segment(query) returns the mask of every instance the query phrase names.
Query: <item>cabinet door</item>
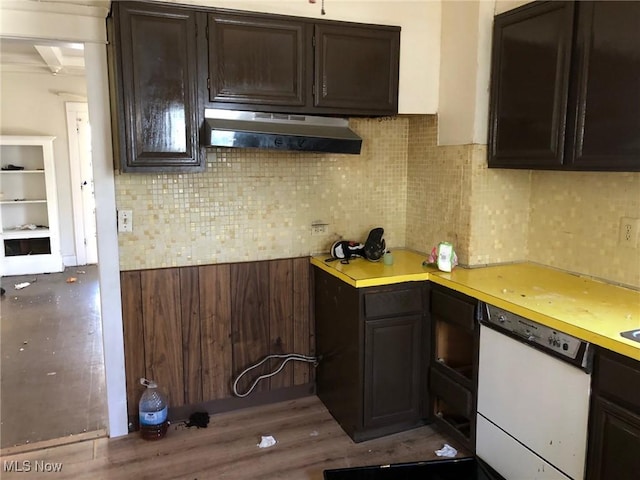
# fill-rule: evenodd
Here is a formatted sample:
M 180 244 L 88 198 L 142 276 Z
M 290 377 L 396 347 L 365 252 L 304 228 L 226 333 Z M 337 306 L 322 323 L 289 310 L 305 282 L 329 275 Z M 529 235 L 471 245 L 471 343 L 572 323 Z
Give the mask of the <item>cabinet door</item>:
M 587 480 L 605 480 L 609 479 L 624 480 L 637 479 L 640 472 L 640 416 L 618 406 L 600 397 L 595 397 L 592 403 L 592 413 L 590 429 L 590 439 L 587 474 Z
M 342 25 L 338 26 L 322 24 L 315 27 L 315 53 L 314 106 L 330 108 L 335 111 L 345 110 L 350 114 L 397 114 L 400 29 L 391 27 L 385 28 L 363 27 Z
M 488 162 L 490 167 L 527 168 L 533 167 L 558 168 L 563 162 L 573 16 L 573 2 L 538 2 L 495 17 L 492 57 Z
M 210 101 L 215 102 L 224 102 L 241 105 L 273 105 L 299 107 L 306 105 L 310 87 L 306 81 L 305 74 L 308 69 L 306 63 L 310 57 L 310 28 L 304 23 L 285 20 L 237 15 L 210 14 L 208 23 L 209 27 L 209 83 Z
M 575 92 L 574 106 L 570 112 L 570 131 L 576 132 L 567 138 L 569 158 L 576 168 L 596 170 L 640 170 L 640 2 L 612 1 L 608 2 L 578 2 L 576 43 L 574 49 L 574 70 L 576 74 L 572 82 L 571 93 Z
M 131 2 L 113 2 L 112 40 L 115 46 L 111 63 L 111 73 L 116 92 L 112 92 L 112 108 L 116 113 L 116 130 L 120 138 L 116 148 L 122 170 L 126 172 L 145 171 L 176 171 L 202 169 L 203 165 L 198 146 L 198 131 L 196 56 L 196 13 L 192 10 Z
M 364 412 L 364 428 L 378 427 L 405 422 L 417 421 L 420 417 L 421 341 L 421 314 L 391 319 L 366 320 L 365 331 Z

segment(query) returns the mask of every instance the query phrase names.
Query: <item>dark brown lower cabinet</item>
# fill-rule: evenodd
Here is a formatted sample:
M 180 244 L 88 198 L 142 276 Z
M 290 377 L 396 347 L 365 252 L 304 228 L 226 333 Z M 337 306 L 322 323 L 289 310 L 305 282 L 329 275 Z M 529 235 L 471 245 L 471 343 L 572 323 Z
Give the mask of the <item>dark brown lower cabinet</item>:
M 475 437 L 479 335 L 479 327 L 476 318 L 478 300 L 438 285 L 432 285 L 430 304 L 431 313 L 430 317 L 433 343 L 429 374 L 429 391 L 432 402 L 432 414 L 437 425 L 458 440 L 471 451 L 475 451 Z
M 363 424 L 365 429 L 416 421 L 421 416 L 420 405 L 421 340 L 422 314 L 365 321 L 364 411 Z
M 121 282 L 128 412 L 132 426 L 136 425 L 138 402 L 143 389 L 138 381 L 141 376 L 155 380 L 168 396 L 170 407 L 170 419 L 184 419 L 197 409 L 218 412 L 297 397 L 314 393 L 314 367 L 307 363 L 289 362 L 280 373 L 259 383 L 251 395 L 245 398 L 234 397 L 232 382 L 241 371 L 270 354 L 298 353 L 313 356 L 313 327 L 310 298 L 310 269 L 308 257 L 289 259 L 121 272 Z M 255 376 L 250 375 L 239 382 L 238 389 L 243 394 L 258 375 L 272 371 L 278 364 L 274 363 L 255 370 Z
M 363 441 L 415 427 L 424 423 L 425 381 L 429 329 L 425 326 L 428 312 L 428 282 L 410 282 L 378 287 L 355 288 L 321 269 L 314 267 L 316 352 L 321 358 L 317 371 L 317 394 L 344 430 L 356 442 Z
M 587 474 L 587 480 L 606 480 L 610 479 L 623 480 L 637 479 L 640 475 L 640 362 L 605 350 L 599 350 L 595 358 L 589 432 L 589 444 Z

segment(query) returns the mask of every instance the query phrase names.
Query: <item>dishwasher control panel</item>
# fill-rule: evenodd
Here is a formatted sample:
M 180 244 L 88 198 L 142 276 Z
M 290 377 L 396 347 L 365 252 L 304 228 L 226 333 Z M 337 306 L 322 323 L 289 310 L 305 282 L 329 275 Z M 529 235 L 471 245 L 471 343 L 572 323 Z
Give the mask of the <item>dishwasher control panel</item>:
M 569 359 L 575 360 L 578 358 L 580 347 L 584 342 L 577 338 L 525 318 L 494 306 L 487 304 L 487 310 L 484 321 L 501 329 L 511 333 L 529 343 L 534 344 L 544 350 L 549 350 Z

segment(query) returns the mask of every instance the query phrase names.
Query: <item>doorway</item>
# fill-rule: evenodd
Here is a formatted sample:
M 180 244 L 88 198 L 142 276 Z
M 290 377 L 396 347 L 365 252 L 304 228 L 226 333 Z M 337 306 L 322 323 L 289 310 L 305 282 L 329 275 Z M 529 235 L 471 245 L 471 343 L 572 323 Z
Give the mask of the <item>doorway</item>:
M 69 151 L 71 183 L 71 190 L 73 201 L 73 207 L 76 259 L 76 265 L 97 264 L 97 247 L 93 169 L 91 151 L 91 130 L 87 103 L 73 102 L 65 103 L 66 111 Z
M 55 72 L 25 71 L 25 67 L 17 68 L 21 58 L 37 58 L 39 40 L 2 40 L 2 115 L 1 134 L 29 134 L 35 131 L 44 131 L 56 137 L 56 177 L 61 233 L 66 239 L 62 246 L 66 266 L 64 272 L 58 273 L 4 277 L 1 282 L 6 291 L 2 299 L 1 320 L 2 384 L 0 446 L 3 452 L 41 442 L 64 443 L 71 437 L 86 435 L 103 436 L 107 434 L 107 401 L 98 261 L 92 157 L 88 106 L 86 102 L 68 102 L 65 96 L 87 87 L 85 73 L 77 73 L 78 63 L 74 62 L 74 72 L 64 72 L 64 67 Z M 64 43 L 45 42 L 47 49 L 59 48 L 58 55 L 66 48 Z M 29 285 L 21 290 L 14 286 L 25 283 Z M 37 110 L 41 115 L 22 114 Z
M 115 218 L 116 214 L 115 180 L 112 145 L 107 52 L 106 18 L 110 4 L 109 0 L 87 0 L 85 8 L 68 9 L 64 2 L 49 2 L 27 10 L 9 5 L 1 5 L 3 36 L 0 48 L 7 38 L 34 39 L 46 39 L 53 42 L 72 40 L 84 44 L 86 95 L 93 133 L 91 138 L 95 193 L 100 293 L 108 414 L 108 433 L 111 438 L 128 434 L 122 310 L 120 290 L 119 251 Z M 51 13 L 57 14 L 53 22 Z

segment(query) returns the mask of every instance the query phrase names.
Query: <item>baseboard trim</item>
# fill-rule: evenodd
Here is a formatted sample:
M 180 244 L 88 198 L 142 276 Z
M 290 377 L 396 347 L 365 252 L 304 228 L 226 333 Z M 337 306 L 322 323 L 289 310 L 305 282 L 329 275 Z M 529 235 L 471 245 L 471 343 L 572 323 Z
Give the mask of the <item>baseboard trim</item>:
M 106 428 L 78 434 L 73 434 L 63 437 L 10 447 L 7 447 L 0 449 L 0 457 L 18 454 L 55 447 L 72 444 L 89 440 L 94 440 L 100 438 L 104 438 L 108 437 Z
M 176 423 L 187 420 L 192 413 L 205 411 L 211 414 L 217 414 L 252 407 L 265 405 L 315 395 L 315 383 L 306 383 L 306 384 L 283 388 L 272 391 L 259 392 L 253 393 L 246 398 L 231 397 L 203 402 L 199 403 L 169 408 L 169 419 L 172 423 Z M 138 431 L 138 420 L 137 416 L 129 415 L 129 432 Z
M 307 384 L 279 389 L 273 391 L 257 392 L 244 398 L 232 397 L 183 406 L 170 408 L 169 417 L 171 421 L 179 421 L 188 419 L 193 412 L 200 411 L 206 411 L 211 414 L 222 413 L 235 410 L 295 399 L 315 394 L 315 386 L 312 382 Z

